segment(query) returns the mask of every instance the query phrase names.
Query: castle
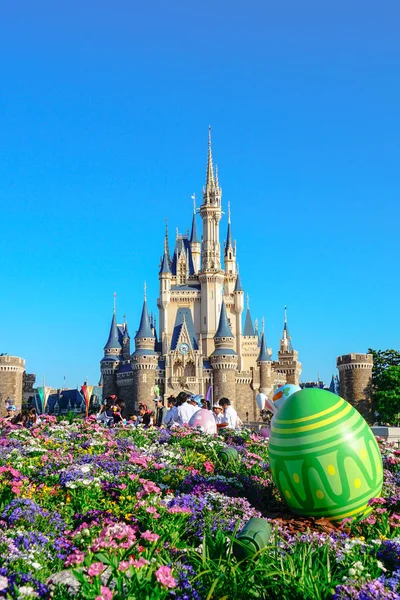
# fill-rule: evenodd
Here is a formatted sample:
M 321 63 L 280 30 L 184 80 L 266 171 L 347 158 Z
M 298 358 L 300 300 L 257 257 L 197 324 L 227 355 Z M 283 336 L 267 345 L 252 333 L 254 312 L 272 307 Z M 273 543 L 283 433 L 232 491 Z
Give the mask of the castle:
M 233 242 L 229 207 L 225 245 L 221 251 L 220 234 L 220 223 L 222 216 L 222 192 L 218 179 L 218 170 L 213 167 L 211 134 L 209 129 L 207 170 L 202 203 L 198 210 L 194 207 L 190 236 L 177 233 L 174 251 L 170 254 L 167 229 L 164 242 L 164 250 L 159 269 L 159 296 L 157 303 L 159 314 L 159 332 L 157 332 L 155 318 L 149 313 L 145 294 L 139 327 L 135 335 L 135 351 L 131 354 L 130 337 L 126 323 L 118 324 L 114 307 L 110 331 L 101 362 L 104 398 L 111 394 L 116 394 L 125 401 L 127 414 L 131 414 L 141 401 L 150 404 L 157 390 L 165 398 L 183 390 L 192 393 L 206 395 L 211 386 L 214 403 L 224 396 L 229 398 L 243 420 L 255 420 L 259 413 L 255 401 L 258 392 L 269 394 L 274 386 L 285 382 L 298 384 L 301 368 L 297 351 L 293 349 L 285 312 L 282 336 L 277 360 L 272 360 L 272 352 L 267 346 L 263 320 L 261 332 L 251 316 L 248 299 L 246 305 L 238 269 L 236 242 Z M 197 211 L 202 219 L 202 237 L 197 234 Z

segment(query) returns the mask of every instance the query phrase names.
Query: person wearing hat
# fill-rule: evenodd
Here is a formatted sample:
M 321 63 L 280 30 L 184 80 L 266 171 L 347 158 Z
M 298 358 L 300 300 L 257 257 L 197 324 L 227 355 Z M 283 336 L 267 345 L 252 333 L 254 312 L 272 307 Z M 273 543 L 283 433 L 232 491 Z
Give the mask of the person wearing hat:
M 12 404 L 10 404 L 6 407 L 7 413 L 7 415 L 4 420 L 9 421 L 15 417 L 16 415 L 16 406 Z
M 163 423 L 165 414 L 164 402 L 162 398 L 160 397 L 159 397 L 154 400 L 156 411 L 156 421 L 155 426 L 157 427 L 161 427 Z
M 224 416 L 222 407 L 219 405 L 217 404 L 213 406 L 213 413 L 216 424 L 216 425 L 221 424 L 224 422 Z

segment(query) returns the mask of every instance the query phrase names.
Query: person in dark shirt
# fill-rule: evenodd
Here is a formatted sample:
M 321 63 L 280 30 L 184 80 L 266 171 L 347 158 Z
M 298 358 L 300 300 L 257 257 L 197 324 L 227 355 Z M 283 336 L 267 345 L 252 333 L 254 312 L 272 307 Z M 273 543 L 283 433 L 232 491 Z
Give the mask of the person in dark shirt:
M 142 403 L 140 404 L 139 405 L 139 415 L 140 423 L 144 425 L 145 427 L 149 427 L 151 422 L 151 414 L 146 404 Z
M 156 416 L 156 427 L 162 427 L 165 414 L 164 402 L 163 399 L 159 397 L 155 400 Z

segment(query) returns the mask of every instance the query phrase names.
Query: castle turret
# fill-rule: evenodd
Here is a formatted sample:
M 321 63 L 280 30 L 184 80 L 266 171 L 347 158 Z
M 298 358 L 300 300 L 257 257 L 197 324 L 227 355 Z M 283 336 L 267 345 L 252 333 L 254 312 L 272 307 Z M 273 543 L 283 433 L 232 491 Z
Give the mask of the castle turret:
M 236 249 L 232 242 L 231 226 L 230 203 L 228 203 L 228 224 L 224 255 L 225 279 L 225 295 L 230 295 L 233 291 L 235 287 L 236 279 Z
M 103 386 L 102 390 L 104 398 L 112 394 L 118 394 L 116 375 L 120 364 L 123 359 L 123 351 L 119 331 L 116 320 L 116 316 L 115 301 L 114 303 L 114 308 L 110 330 L 109 336 L 105 346 L 104 347 L 104 356 L 101 361 L 101 371 L 103 382 Z
M 225 303 L 222 301 L 219 323 L 217 331 L 214 337 L 215 349 L 210 358 L 213 371 L 214 391 L 214 403 L 218 402 L 221 397 L 227 397 L 231 402 L 235 406 L 236 398 L 236 387 L 235 380 L 238 357 L 234 350 L 234 337 L 231 330 L 227 314 Z
M 166 232 L 164 247 L 164 252 L 159 273 L 159 297 L 157 301 L 157 305 L 159 309 L 160 325 L 160 332 L 162 347 L 162 352 L 164 356 L 169 351 L 170 338 L 170 325 L 168 321 L 168 309 L 171 299 L 171 286 L 172 276 L 169 259 L 168 238 L 168 233 Z
M 270 355 L 268 354 L 265 336 L 264 325 L 264 319 L 263 319 L 261 336 L 260 343 L 260 352 L 257 360 L 257 364 L 260 370 L 260 392 L 269 395 L 273 388 L 272 363 Z
M 122 346 L 122 355 L 124 360 L 129 360 L 130 358 L 130 339 L 127 322 L 125 321 L 123 325 Z
M 282 337 L 280 341 L 280 348 L 278 352 L 278 361 L 276 364 L 276 370 L 286 376 L 287 383 L 295 384 L 298 385 L 301 372 L 301 364 L 298 360 L 298 352 L 292 348 L 292 342 L 288 327 L 287 319 L 286 306 L 284 308 L 284 324 Z
M 241 284 L 239 272 L 238 270 L 233 294 L 234 298 L 234 310 L 236 317 L 236 352 L 238 356 L 238 369 L 241 370 L 242 368 L 242 315 L 244 308 L 244 291 Z
M 135 351 L 132 356 L 133 382 L 133 405 L 127 408 L 127 412 L 132 412 L 137 409 L 139 400 L 149 404 L 153 397 L 153 390 L 155 382 L 155 372 L 158 365 L 158 356 L 154 349 L 155 343 L 155 337 L 151 327 L 147 306 L 146 297 L 146 291 L 145 293 L 141 318 L 139 328 L 135 337 Z
M 0 416 L 6 416 L 6 401 L 16 406 L 18 413 L 21 409 L 23 392 L 23 377 L 25 370 L 25 360 L 21 358 L 4 354 L 0 356 Z
M 193 197 L 194 203 L 193 212 L 191 233 L 190 240 L 190 244 L 192 256 L 194 271 L 196 274 L 200 271 L 201 265 L 201 246 L 197 231 L 196 217 L 196 213 L 195 194 Z
M 214 348 L 214 336 L 217 329 L 218 320 L 221 308 L 224 279 L 224 273 L 221 269 L 220 242 L 219 237 L 219 224 L 222 214 L 221 204 L 222 192 L 218 182 L 218 172 L 214 174 L 211 144 L 211 131 L 209 127 L 208 154 L 206 184 L 203 190 L 203 202 L 200 208 L 200 214 L 203 221 L 202 262 L 199 278 L 201 285 L 201 307 L 200 324 L 204 355 L 209 356 Z
M 371 415 L 372 405 L 371 392 L 370 388 L 372 375 L 373 361 L 373 356 L 370 354 L 353 353 L 337 357 L 337 367 L 339 371 L 340 385 L 340 396 L 352 404 L 368 420 Z

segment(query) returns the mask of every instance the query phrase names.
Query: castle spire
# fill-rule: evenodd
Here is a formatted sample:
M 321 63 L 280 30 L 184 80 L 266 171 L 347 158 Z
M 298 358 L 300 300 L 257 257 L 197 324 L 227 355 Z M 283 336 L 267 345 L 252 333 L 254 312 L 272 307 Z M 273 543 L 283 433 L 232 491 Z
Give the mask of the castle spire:
M 147 308 L 146 291 L 146 282 L 144 285 L 144 299 L 141 317 L 139 328 L 135 336 L 135 339 L 142 338 L 154 338 L 153 332 L 151 328 L 150 320 Z
M 231 231 L 231 221 L 230 206 L 230 202 L 228 202 L 228 222 L 227 235 L 225 249 L 225 256 L 227 255 L 229 250 L 233 250 L 232 240 Z
M 265 335 L 264 331 L 263 330 L 261 337 L 260 348 L 260 352 L 258 358 L 258 362 L 267 362 L 271 360 L 268 354 L 266 346 Z
M 104 345 L 104 350 L 118 349 L 122 349 L 122 347 L 119 338 L 119 334 L 116 319 L 115 295 L 114 295 L 114 307 L 112 319 L 109 336 L 105 346 Z
M 208 126 L 208 159 L 207 163 L 206 186 L 206 191 L 213 191 L 215 186 L 213 166 L 212 153 L 211 130 L 211 126 Z
M 196 221 L 196 210 L 195 195 L 194 193 L 192 197 L 193 201 L 193 209 L 192 226 L 190 240 L 191 243 L 199 243 Z
M 287 317 L 287 307 L 285 304 L 284 309 L 284 320 L 283 333 L 281 343 L 281 350 L 286 351 L 291 351 L 293 350 L 291 342 L 291 337 L 289 333 Z
M 221 310 L 218 328 L 215 334 L 214 338 L 232 338 L 234 337 L 231 330 L 227 314 L 225 302 L 222 300 Z
M 247 308 L 246 312 L 245 323 L 243 333 L 244 336 L 253 336 L 256 334 L 255 333 L 251 316 L 250 311 L 249 295 L 247 293 Z

